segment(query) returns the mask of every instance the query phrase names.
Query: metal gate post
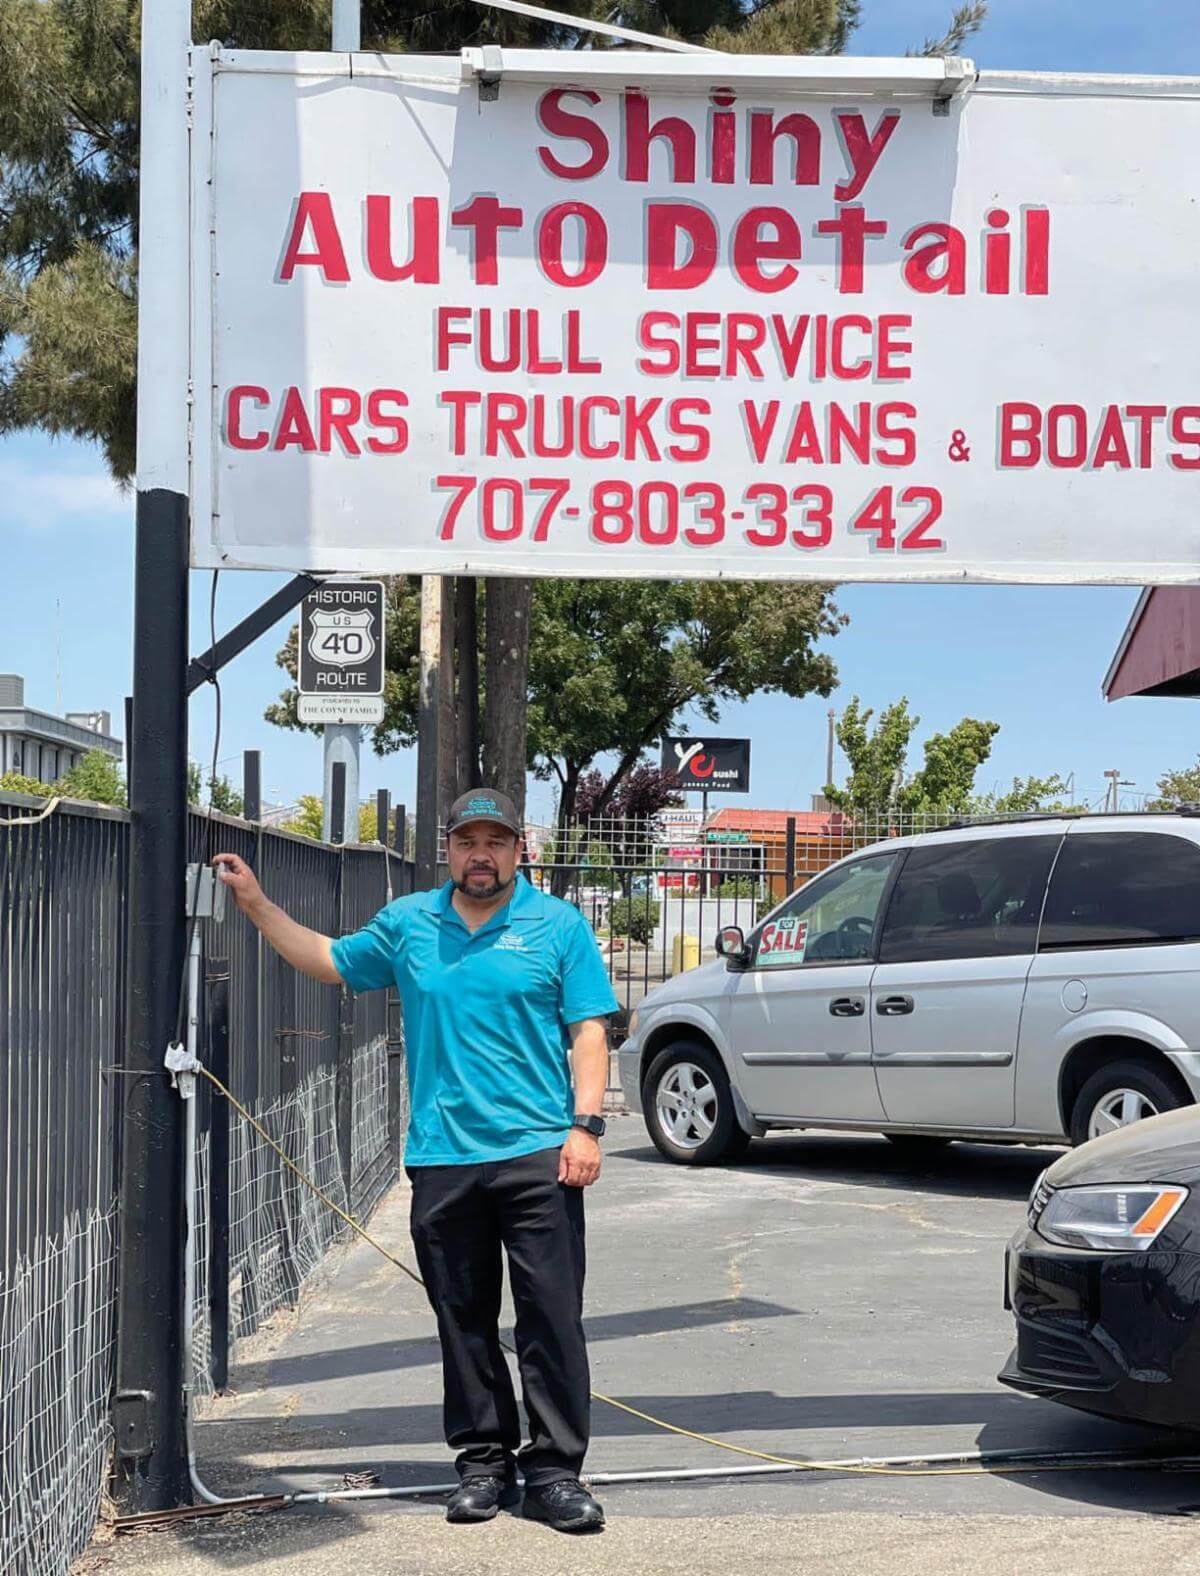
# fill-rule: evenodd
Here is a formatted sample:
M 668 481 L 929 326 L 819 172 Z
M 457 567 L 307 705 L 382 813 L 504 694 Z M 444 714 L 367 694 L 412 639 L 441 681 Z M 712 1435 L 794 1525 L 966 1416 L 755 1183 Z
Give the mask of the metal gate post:
M 215 1391 L 222 1392 L 228 1387 L 230 1320 L 230 1108 L 225 1098 L 214 1095 L 211 1103 L 209 1165 L 209 1276 L 210 1372 Z M 230 1077 L 229 1008 L 230 958 L 208 958 L 206 971 L 208 1043 L 206 1060 L 213 1074 L 228 1087 Z

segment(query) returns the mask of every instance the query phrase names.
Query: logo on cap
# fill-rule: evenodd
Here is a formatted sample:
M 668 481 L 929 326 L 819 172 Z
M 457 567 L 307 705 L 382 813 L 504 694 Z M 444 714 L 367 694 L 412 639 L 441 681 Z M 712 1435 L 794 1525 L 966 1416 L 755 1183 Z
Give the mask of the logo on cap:
M 475 814 L 499 814 L 499 807 L 495 800 L 490 798 L 476 797 L 471 799 L 465 807 L 467 812 Z

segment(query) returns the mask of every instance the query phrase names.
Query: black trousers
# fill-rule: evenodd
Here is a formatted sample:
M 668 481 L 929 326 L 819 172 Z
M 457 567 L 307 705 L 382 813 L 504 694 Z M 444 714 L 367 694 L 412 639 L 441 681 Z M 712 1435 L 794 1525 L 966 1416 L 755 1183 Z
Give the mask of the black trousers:
M 437 1319 L 443 1360 L 445 1438 L 456 1451 L 460 1477 L 484 1470 L 510 1470 L 516 1457 L 528 1485 L 579 1475 L 589 1439 L 589 1372 L 582 1318 L 585 1253 L 583 1191 L 558 1183 L 559 1147 L 508 1160 L 482 1164 L 409 1168 L 412 1185 L 412 1235 L 429 1299 Z M 531 1440 L 520 1452 L 521 1428 L 509 1370 L 499 1340 L 503 1250 L 506 1254 L 516 1315 L 515 1341 Z

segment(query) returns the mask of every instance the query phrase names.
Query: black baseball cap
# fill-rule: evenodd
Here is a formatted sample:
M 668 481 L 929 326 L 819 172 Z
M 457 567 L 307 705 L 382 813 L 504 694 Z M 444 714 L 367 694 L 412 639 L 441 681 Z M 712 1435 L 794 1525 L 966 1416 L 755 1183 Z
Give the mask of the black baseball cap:
M 461 796 L 454 803 L 447 818 L 446 829 L 448 835 L 466 824 L 481 821 L 489 821 L 504 826 L 519 838 L 523 837 L 523 826 L 512 800 L 503 793 L 489 789 L 475 789 Z

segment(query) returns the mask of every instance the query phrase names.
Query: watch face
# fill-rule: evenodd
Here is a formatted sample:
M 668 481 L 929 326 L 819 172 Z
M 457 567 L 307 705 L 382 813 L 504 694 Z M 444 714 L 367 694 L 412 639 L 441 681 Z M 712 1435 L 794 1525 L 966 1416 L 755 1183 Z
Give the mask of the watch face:
M 577 1116 L 574 1120 L 574 1125 L 581 1128 L 596 1137 L 602 1136 L 606 1130 L 606 1123 L 602 1117 L 587 1115 L 589 1116 Z

